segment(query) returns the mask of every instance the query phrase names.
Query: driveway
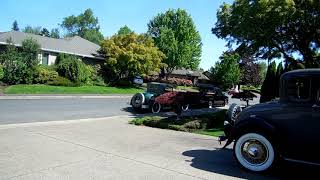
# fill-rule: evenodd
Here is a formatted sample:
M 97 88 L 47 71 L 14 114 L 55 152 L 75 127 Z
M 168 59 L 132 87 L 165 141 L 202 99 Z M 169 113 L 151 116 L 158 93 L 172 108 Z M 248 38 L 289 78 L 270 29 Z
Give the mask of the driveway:
M 232 157 L 231 149 L 219 150 L 220 146 L 215 138 L 206 136 L 182 132 L 130 125 L 127 121 L 131 119 L 128 115 L 108 118 L 50 122 L 42 122 L 13 125 L 0 125 L 0 179 L 28 179 L 32 180 L 43 179 L 74 179 L 78 180 L 99 179 L 210 179 L 265 179 L 279 177 L 272 175 L 258 175 L 241 170 Z

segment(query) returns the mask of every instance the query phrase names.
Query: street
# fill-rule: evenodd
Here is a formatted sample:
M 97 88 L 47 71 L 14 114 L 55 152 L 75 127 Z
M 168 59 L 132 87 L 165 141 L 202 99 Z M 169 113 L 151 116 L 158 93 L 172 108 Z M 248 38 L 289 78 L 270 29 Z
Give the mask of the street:
M 40 99 L 8 100 L 0 99 L 0 124 L 10 124 L 23 123 L 38 122 L 57 121 L 66 120 L 81 119 L 92 118 L 107 117 L 119 115 L 127 115 L 132 114 L 130 106 L 128 103 L 130 102 L 130 97 L 110 97 L 112 98 L 92 99 L 88 98 L 84 99 L 79 98 L 63 99 Z M 229 104 L 236 103 L 245 105 L 245 102 L 241 101 L 238 99 L 233 99 L 229 97 Z M 255 98 L 250 104 L 255 104 L 259 102 L 259 98 Z
M 310 174 L 306 170 L 299 167 L 291 169 L 279 168 L 274 173 L 259 174 L 243 171 L 233 158 L 232 145 L 227 149 L 219 149 L 223 146 L 218 143 L 217 138 L 196 134 L 131 125 L 127 122 L 136 116 L 129 112 L 128 98 L 110 98 L 108 99 L 96 99 L 24 100 L 1 100 L 0 105 L 1 120 L 0 131 L 0 179 L 28 179 L 32 180 L 41 179 L 135 179 L 269 179 L 295 177 L 301 174 Z
M 95 99 L 78 99 L 46 99 L 24 100 L 0 100 L 0 124 L 9 124 L 24 123 L 37 122 L 54 121 L 91 118 L 108 117 L 118 115 L 126 115 L 131 114 L 125 110 L 128 106 L 129 98 L 117 98 Z

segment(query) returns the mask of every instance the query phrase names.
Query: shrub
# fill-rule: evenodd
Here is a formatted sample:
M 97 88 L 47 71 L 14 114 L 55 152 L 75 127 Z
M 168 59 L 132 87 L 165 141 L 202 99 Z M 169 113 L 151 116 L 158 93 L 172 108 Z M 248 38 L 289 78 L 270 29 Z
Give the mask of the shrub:
M 115 83 L 116 86 L 123 87 L 130 87 L 132 85 L 130 81 L 127 79 L 121 79 Z
M 201 129 L 202 125 L 201 127 L 201 123 L 200 120 L 193 120 L 195 121 L 191 121 L 184 124 L 184 127 L 188 129 Z
M 92 67 L 88 66 L 85 64 L 75 56 L 62 54 L 58 56 L 57 61 L 57 71 L 59 75 L 68 79 L 77 84 L 89 84 L 92 79 L 92 74 L 94 70 Z
M 187 79 L 177 78 L 171 77 L 173 78 L 167 78 L 169 79 L 165 80 L 166 79 L 160 80 L 165 83 L 174 84 L 180 86 L 191 86 L 193 85 L 192 81 Z
M 73 86 L 74 86 L 78 85 L 72 82 L 68 79 L 60 76 L 57 76 L 56 78 L 47 82 L 48 85 L 59 86 L 70 86 L 68 87 Z
M 4 76 L 4 72 L 3 67 L 0 63 L 0 82 Z
M 58 73 L 52 68 L 48 66 L 46 66 L 40 65 L 36 67 L 35 80 L 34 78 L 35 83 L 45 84 L 49 82 L 50 81 L 54 81 L 57 77 L 58 79 Z

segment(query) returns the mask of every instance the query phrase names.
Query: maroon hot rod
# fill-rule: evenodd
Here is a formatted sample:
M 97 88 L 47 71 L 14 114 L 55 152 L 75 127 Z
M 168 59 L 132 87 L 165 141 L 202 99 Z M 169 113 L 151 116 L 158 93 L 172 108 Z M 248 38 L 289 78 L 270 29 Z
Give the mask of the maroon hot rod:
M 199 88 L 199 92 L 194 92 L 186 91 L 188 92 L 181 91 L 177 91 L 167 92 L 155 98 L 152 106 L 151 109 L 153 113 L 159 113 L 161 110 L 166 109 L 172 109 L 176 111 L 177 112 L 186 111 L 190 108 L 188 107 L 197 108 L 210 108 L 214 106 L 224 106 L 228 104 L 228 97 L 222 92 L 220 88 L 210 85 L 200 85 Z

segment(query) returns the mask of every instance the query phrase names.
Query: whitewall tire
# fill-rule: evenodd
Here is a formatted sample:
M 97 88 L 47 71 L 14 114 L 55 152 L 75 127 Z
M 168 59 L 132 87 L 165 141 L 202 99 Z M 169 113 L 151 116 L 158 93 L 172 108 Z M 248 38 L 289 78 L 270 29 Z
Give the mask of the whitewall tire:
M 159 113 L 161 110 L 161 104 L 156 102 L 152 105 L 151 111 L 152 109 L 152 113 Z
M 243 135 L 238 139 L 237 139 L 234 145 L 234 154 L 236 159 L 245 169 L 256 172 L 260 172 L 268 170 L 274 163 L 275 161 L 275 151 L 271 143 L 268 139 L 261 135 L 256 133 L 248 133 Z

